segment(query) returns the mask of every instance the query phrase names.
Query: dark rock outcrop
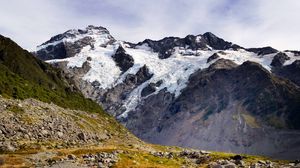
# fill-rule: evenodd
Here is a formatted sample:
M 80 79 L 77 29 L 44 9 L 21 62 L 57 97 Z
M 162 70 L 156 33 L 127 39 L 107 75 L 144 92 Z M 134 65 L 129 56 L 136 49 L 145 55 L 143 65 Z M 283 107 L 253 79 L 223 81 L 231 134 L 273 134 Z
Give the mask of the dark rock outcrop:
M 230 49 L 230 48 L 235 50 L 243 48 L 239 46 L 230 42 L 228 42 L 224 40 L 223 39 L 218 37 L 212 33 L 210 32 L 208 32 L 203 34 L 203 38 L 205 39 L 206 44 L 213 48 L 214 49 L 219 50 L 223 50 Z
M 143 89 L 141 93 L 142 98 L 143 97 L 147 96 L 152 93 L 156 91 L 156 88 L 154 83 L 151 83 Z
M 120 68 L 122 72 L 125 72 L 134 65 L 134 61 L 132 57 L 128 54 L 126 52 L 123 48 L 122 46 L 119 46 L 115 53 L 112 57 L 116 63 Z
M 219 58 L 219 55 L 216 53 L 215 53 L 207 59 L 207 63 L 211 62 L 211 61 Z
M 193 50 L 199 50 L 197 49 L 206 50 L 215 49 L 219 50 L 232 49 L 237 50 L 243 48 L 239 46 L 230 42 L 228 42 L 220 38 L 209 32 L 202 35 L 196 35 L 198 36 L 190 35 L 186 36 L 185 38 L 171 37 L 167 37 L 163 39 L 156 41 L 148 39 L 145 40 L 133 46 L 138 46 L 146 44 L 155 52 L 159 53 L 159 58 L 163 59 L 168 58 L 172 55 L 174 51 L 174 47 L 180 47 Z
M 246 49 L 247 51 L 257 53 L 255 54 L 261 55 L 265 55 L 275 53 L 279 51 L 273 48 L 268 46 L 269 47 L 255 48 L 250 48 Z
M 279 52 L 281 53 L 276 54 L 273 59 L 271 63 L 271 66 L 275 67 L 279 67 L 284 65 L 282 64 L 286 63 L 284 62 L 290 59 L 285 53 Z
M 300 60 L 297 60 L 292 63 L 292 64 L 277 68 L 272 70 L 273 72 L 274 73 L 279 76 L 284 78 L 288 79 L 293 82 L 299 86 L 300 86 Z

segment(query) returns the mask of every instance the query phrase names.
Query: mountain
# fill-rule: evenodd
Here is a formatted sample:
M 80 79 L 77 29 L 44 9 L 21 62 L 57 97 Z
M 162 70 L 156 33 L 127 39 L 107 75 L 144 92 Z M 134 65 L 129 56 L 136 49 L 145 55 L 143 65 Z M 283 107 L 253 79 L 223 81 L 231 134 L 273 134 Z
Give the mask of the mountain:
M 89 26 L 83 30 L 77 29 L 71 30 L 53 37 L 38 47 L 35 56 L 61 69 L 74 84 L 85 96 L 94 100 L 103 106 L 104 110 L 114 116 L 131 131 L 140 138 L 148 142 L 169 145 L 176 145 L 201 149 L 263 155 L 289 159 L 298 157 L 300 140 L 299 123 L 300 115 L 300 96 L 298 63 L 300 58 L 296 51 L 285 51 L 281 52 L 271 47 L 255 48 L 245 48 L 224 40 L 209 32 L 202 35 L 189 35 L 183 38 L 175 37 L 167 37 L 157 41 L 147 39 L 136 44 L 117 40 L 112 37 L 107 29 L 101 27 Z
M 210 152 L 199 150 L 149 144 L 142 141 L 133 135 L 113 118 L 105 113 L 99 105 L 90 100 L 83 97 L 76 85 L 61 71 L 39 60 L 8 38 L 0 36 L 0 66 L 1 70 L 0 87 L 0 167 L 73 167 L 77 168 L 98 167 L 104 168 L 113 167 L 165 167 L 169 168 L 180 167 L 250 167 L 266 167 L 299 166 L 299 161 L 290 162 L 278 160 L 271 160 L 265 157 L 245 155 L 239 155 L 230 153 Z M 119 46 L 112 58 L 118 65 L 126 67 L 122 71 L 132 65 L 133 59 L 126 51 Z M 134 79 L 137 84 L 142 84 L 145 79 L 150 80 L 153 76 L 146 66 L 142 66 L 136 74 L 137 78 L 133 75 L 128 79 L 131 83 Z M 142 93 L 147 94 L 156 85 L 152 85 Z M 235 66 L 230 61 L 226 65 Z
M 88 99 L 84 98 L 77 87 L 67 78 L 63 72 L 36 58 L 30 53 L 20 47 L 14 42 L 8 38 L 0 36 L 0 155 L 0 167 L 75 167 L 79 168 L 94 167 L 140 167 L 140 165 L 147 167 L 195 167 L 200 165 L 218 164 L 214 162 L 226 158 L 228 162 L 222 165 L 230 164 L 235 165 L 234 161 L 228 161 L 236 155 L 232 154 L 224 154 L 212 153 L 204 151 L 161 146 L 148 144 L 137 138 L 121 125 L 112 117 L 106 114 L 98 104 Z M 245 161 L 243 164 L 248 165 L 266 158 L 248 156 L 243 156 Z M 279 161 L 271 164 L 283 164 L 283 162 Z

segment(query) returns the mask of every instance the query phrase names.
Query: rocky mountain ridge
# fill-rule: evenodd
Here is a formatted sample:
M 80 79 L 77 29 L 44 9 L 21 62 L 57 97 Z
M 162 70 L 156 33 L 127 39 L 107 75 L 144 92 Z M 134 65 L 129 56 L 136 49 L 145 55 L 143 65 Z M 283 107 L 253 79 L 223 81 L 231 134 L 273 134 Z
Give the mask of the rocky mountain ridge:
M 299 55 L 294 51 L 279 51 L 270 47 L 248 49 L 226 41 L 210 33 L 195 36 L 190 34 L 184 38 L 170 37 L 155 41 L 149 39 L 136 44 L 115 40 L 104 27 L 89 26 L 85 30 L 70 30 L 58 36 L 58 40 L 51 40 L 39 46 L 36 53 L 37 57 L 46 61 L 63 70 L 82 92 L 86 97 L 91 98 L 103 106 L 105 110 L 115 117 L 142 139 L 154 143 L 184 146 L 212 150 L 218 150 L 256 154 L 285 158 L 295 158 L 299 149 L 295 148 L 291 151 L 294 145 L 299 143 L 299 78 Z M 225 122 L 218 121 L 222 118 L 226 118 Z M 90 43 L 85 43 L 86 39 L 90 39 Z M 75 35 L 68 35 L 73 31 Z M 179 134 L 170 134 L 175 131 Z M 258 137 L 250 139 L 253 135 Z

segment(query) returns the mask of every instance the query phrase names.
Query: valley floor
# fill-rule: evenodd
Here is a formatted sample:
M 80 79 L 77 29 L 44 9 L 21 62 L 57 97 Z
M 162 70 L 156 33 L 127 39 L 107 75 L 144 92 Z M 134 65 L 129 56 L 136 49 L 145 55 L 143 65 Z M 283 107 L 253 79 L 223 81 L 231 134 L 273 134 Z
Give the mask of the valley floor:
M 183 149 L 175 147 L 164 147 L 149 144 L 147 149 L 142 149 L 141 146 L 132 145 L 126 146 L 93 146 L 81 148 L 60 149 L 33 151 L 21 151 L 10 153 L 0 155 L 0 161 L 1 167 L 7 168 L 10 167 L 36 167 L 71 168 L 79 168 L 98 167 L 102 168 L 111 167 L 121 168 L 128 167 L 155 167 L 162 168 L 166 167 L 170 168 L 175 167 L 205 167 L 220 168 L 249 167 L 253 168 L 262 167 L 300 167 L 299 163 L 283 161 L 271 161 L 266 158 L 255 156 L 237 155 L 233 154 L 190 150 L 192 149 Z
M 224 167 L 296 167 L 300 167 L 299 162 L 293 163 L 285 161 L 272 161 L 262 157 L 212 152 L 155 145 L 146 143 L 137 138 L 133 135 L 125 128 L 119 124 L 111 117 L 103 113 L 89 113 L 82 111 L 65 109 L 55 105 L 46 103 L 33 99 L 20 100 L 4 98 L 0 96 L 0 167 L 6 168 L 15 167 L 45 167 L 62 168 L 111 167 L 121 168 L 126 167 L 211 167 L 215 168 Z

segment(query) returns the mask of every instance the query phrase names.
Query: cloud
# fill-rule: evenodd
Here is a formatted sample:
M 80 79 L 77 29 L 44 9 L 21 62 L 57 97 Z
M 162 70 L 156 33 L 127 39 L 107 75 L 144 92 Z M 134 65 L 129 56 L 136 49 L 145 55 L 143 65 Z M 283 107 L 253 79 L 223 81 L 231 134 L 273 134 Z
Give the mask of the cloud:
M 0 13 L 0 33 L 10 37 L 25 48 L 31 50 L 48 39 L 52 36 L 73 28 L 83 28 L 90 24 L 103 26 L 108 28 L 113 36 L 118 39 L 127 41 L 136 42 L 144 40 L 145 38 L 158 39 L 168 36 L 178 36 L 183 37 L 189 34 L 200 34 L 209 31 L 227 40 L 246 47 L 272 46 L 279 49 L 296 49 L 300 50 L 300 32 L 300 23 L 296 22 L 300 15 L 300 1 L 294 0 L 274 0 L 271 2 L 268 0 L 251 0 L 247 1 L 239 0 L 146 0 L 87 0 L 83 1 L 79 0 L 28 0 L 24 1 L 10 0 L 2 3 Z

